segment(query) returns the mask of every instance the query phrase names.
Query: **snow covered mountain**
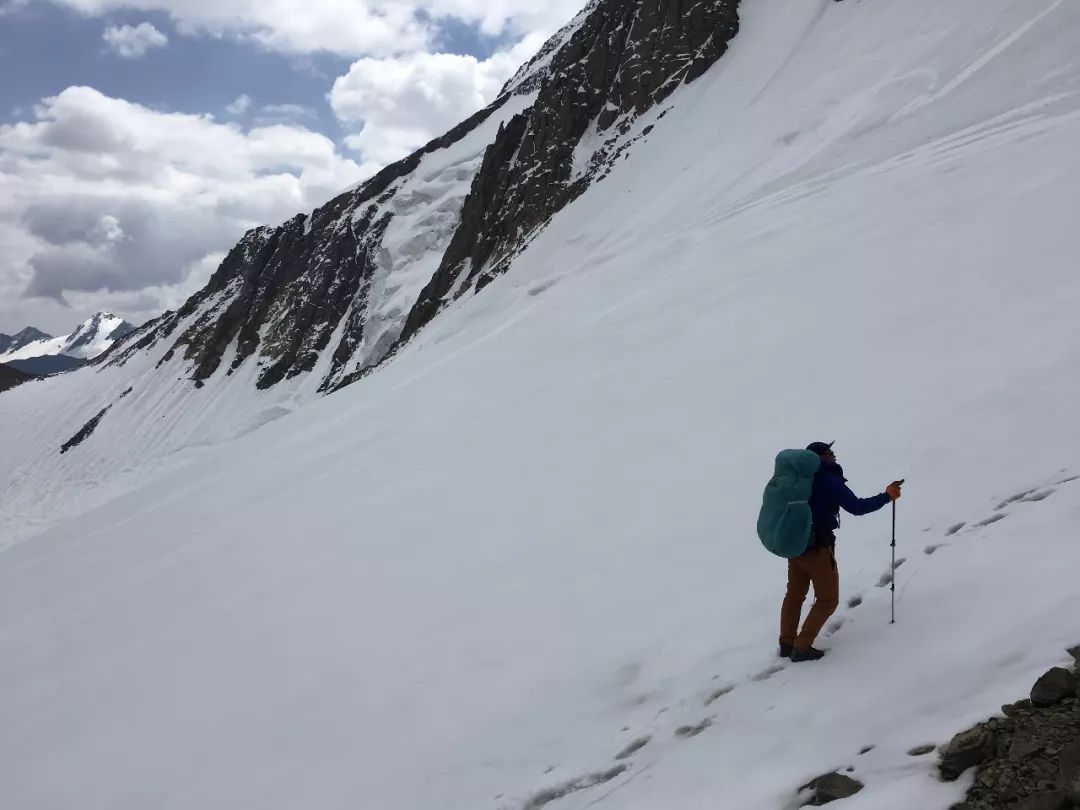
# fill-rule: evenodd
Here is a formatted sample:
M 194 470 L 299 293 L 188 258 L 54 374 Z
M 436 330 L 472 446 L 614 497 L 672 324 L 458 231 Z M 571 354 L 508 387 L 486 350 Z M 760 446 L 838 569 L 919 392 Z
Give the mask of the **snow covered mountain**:
M 513 810 L 797 808 L 797 788 L 822 772 L 849 768 L 867 786 L 840 806 L 854 810 L 952 807 L 972 781 L 939 782 L 932 757 L 908 755 L 1000 710 L 1080 639 L 1075 523 L 1080 517 L 1080 342 L 1077 211 L 1080 207 L 1080 6 L 1060 0 L 908 0 L 904 3 L 762 0 L 734 3 L 594 2 L 487 112 L 308 217 L 250 233 L 189 305 L 133 333 L 88 371 L 17 387 L 0 402 L 0 638 L 0 795 L 11 807 L 450 808 Z M 756 541 L 753 522 L 775 450 L 833 438 L 856 491 L 869 495 L 897 476 L 909 479 L 898 513 L 900 568 L 891 571 L 887 515 L 846 520 L 840 532 L 841 609 L 827 630 L 825 662 L 786 667 L 773 652 L 785 567 Z M 889 627 L 889 577 L 897 576 L 898 624 Z
M 119 339 L 134 331 L 135 327 L 126 321 L 110 313 L 100 312 L 81 324 L 70 334 L 58 337 L 51 336 L 29 327 L 11 339 L 0 355 L 0 362 L 33 374 L 48 374 L 77 368 L 85 362 L 101 355 Z
M 374 367 L 452 301 L 478 291 L 503 272 L 556 213 L 600 179 L 644 132 L 634 124 L 683 84 L 699 77 L 722 55 L 738 26 L 734 0 L 689 0 L 664 6 L 638 0 L 596 0 L 554 38 L 508 85 L 494 103 L 432 143 L 308 215 L 300 215 L 279 227 L 254 229 L 234 248 L 206 287 L 179 310 L 145 326 L 110 362 L 120 363 L 163 342 L 190 362 L 186 374 L 201 384 L 219 372 L 230 375 L 250 359 L 260 367 L 254 382 L 260 390 L 300 375 L 315 374 L 320 392 L 330 390 Z
M 37 329 L 35 327 L 29 326 L 12 336 L 0 332 L 0 354 L 6 354 L 14 352 L 31 343 L 44 340 L 49 340 L 52 336 Z

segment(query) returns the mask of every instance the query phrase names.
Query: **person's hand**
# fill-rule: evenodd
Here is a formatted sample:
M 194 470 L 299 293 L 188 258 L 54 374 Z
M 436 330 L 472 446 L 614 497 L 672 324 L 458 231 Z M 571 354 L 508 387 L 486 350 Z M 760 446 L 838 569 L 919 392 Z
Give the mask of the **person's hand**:
M 901 480 L 892 482 L 885 491 L 889 498 L 894 502 L 901 498 L 902 494 L 902 486 L 905 481 Z

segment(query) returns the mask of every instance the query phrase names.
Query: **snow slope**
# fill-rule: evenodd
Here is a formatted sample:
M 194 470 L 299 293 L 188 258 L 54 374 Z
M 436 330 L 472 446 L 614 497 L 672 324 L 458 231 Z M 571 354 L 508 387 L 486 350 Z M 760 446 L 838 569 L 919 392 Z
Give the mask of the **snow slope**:
M 931 758 L 908 757 L 911 746 L 944 739 L 1026 693 L 1034 677 L 1080 640 L 1078 570 L 1080 354 L 1080 231 L 1080 98 L 1080 7 L 1068 2 L 759 0 L 744 3 L 742 30 L 718 66 L 670 99 L 667 113 L 606 179 L 559 214 L 503 278 L 446 311 L 389 364 L 365 380 L 239 437 L 176 456 L 122 450 L 125 419 L 166 417 L 210 436 L 235 435 L 219 425 L 251 418 L 206 398 L 201 421 L 175 416 L 195 395 L 156 410 L 134 408 L 63 458 L 34 449 L 53 440 L 28 414 L 33 402 L 75 409 L 51 380 L 0 397 L 0 439 L 24 460 L 4 485 L 5 539 L 44 515 L 31 497 L 78 515 L 0 554 L 0 805 L 23 808 L 530 808 L 795 808 L 795 788 L 822 771 L 851 766 L 868 787 L 843 805 L 851 810 L 949 807 L 966 785 L 936 782 Z M 776 449 L 832 438 L 857 491 L 869 495 L 897 476 L 909 479 L 899 513 L 898 624 L 888 627 L 888 514 L 846 520 L 839 534 L 843 600 L 824 663 L 781 667 L 772 651 L 784 569 L 753 537 L 758 500 Z M 64 504 L 80 487 L 45 488 L 67 463 L 126 492 L 93 510 Z M 104 403 L 124 388 L 123 370 L 73 376 Z M 614 755 L 645 735 L 651 741 L 624 761 Z M 110 447 L 125 469 L 108 471 Z

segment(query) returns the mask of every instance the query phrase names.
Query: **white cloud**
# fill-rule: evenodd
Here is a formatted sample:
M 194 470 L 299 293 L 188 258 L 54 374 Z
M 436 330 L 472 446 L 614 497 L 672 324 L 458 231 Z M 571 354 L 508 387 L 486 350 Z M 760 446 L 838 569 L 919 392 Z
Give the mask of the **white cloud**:
M 91 17 L 118 11 L 164 12 L 180 36 L 230 37 L 284 53 L 300 63 L 321 52 L 360 57 L 327 95 L 337 115 L 354 131 L 345 142 L 363 158 L 362 164 L 341 155 L 331 141 L 297 123 L 318 118 L 309 107 L 273 104 L 259 110 L 249 95 L 242 95 L 224 108 L 232 116 L 252 115 L 254 126 L 215 122 L 212 117 L 159 112 L 75 86 L 17 116 L 21 123 L 0 126 L 0 323 L 32 322 L 52 331 L 69 327 L 65 300 L 82 312 L 106 307 L 137 320 L 178 304 L 205 279 L 219 252 L 229 248 L 244 229 L 309 209 L 443 132 L 491 100 L 505 80 L 559 27 L 574 15 L 585 0 L 327 0 L 51 0 Z M 520 40 L 517 45 L 486 60 L 461 55 L 428 53 L 449 19 Z M 111 27 L 118 52 L 140 38 Z M 43 0 L 0 0 L 1 9 L 21 8 Z
M 346 56 L 384 56 L 429 50 L 442 18 L 451 18 L 469 25 L 479 25 L 486 34 L 523 35 L 537 31 L 553 31 L 571 18 L 587 0 L 476 0 L 72 0 L 54 0 L 91 17 L 118 11 L 164 12 L 171 17 L 180 33 L 249 38 L 269 49 L 291 53 L 328 52 Z
M 94 301 L 131 316 L 171 306 L 194 289 L 191 278 L 204 279 L 209 258 L 231 247 L 248 227 L 281 221 L 298 212 L 310 210 L 371 172 L 339 154 L 330 139 L 299 126 L 279 124 L 247 130 L 203 116 L 155 111 L 84 87 L 71 87 L 36 106 L 35 120 L 0 126 L 0 254 L 0 323 L 18 322 L 11 313 L 26 311 L 25 295 L 74 303 Z
M 252 100 L 250 96 L 246 94 L 242 94 L 236 98 L 233 102 L 226 106 L 226 111 L 232 115 L 242 115 L 248 111 L 252 104 Z
M 102 34 L 102 38 L 113 52 L 125 59 L 139 59 L 145 56 L 150 49 L 165 47 L 168 43 L 168 37 L 150 23 L 144 22 L 136 26 L 125 25 L 120 27 L 112 26 L 107 27 Z
M 503 85 L 542 44 L 544 35 L 534 35 L 525 39 L 509 51 L 499 52 L 483 62 L 471 56 L 441 53 L 433 54 L 423 53 L 377 59 L 365 58 L 354 62 L 348 73 L 335 81 L 329 97 L 334 112 L 343 122 L 362 125 L 360 131 L 346 138 L 346 145 L 371 161 L 386 164 L 402 157 L 446 131 L 493 100 Z

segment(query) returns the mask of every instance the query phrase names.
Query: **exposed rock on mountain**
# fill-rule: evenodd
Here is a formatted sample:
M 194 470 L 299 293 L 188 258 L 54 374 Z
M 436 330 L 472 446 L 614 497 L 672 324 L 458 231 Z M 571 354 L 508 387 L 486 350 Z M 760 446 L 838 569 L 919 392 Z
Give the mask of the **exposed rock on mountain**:
M 33 376 L 46 376 L 71 371 L 86 365 L 87 361 L 64 354 L 57 354 L 53 355 L 45 355 L 16 360 L 12 360 L 7 363 L 9 367 Z
M 32 375 L 7 365 L 0 364 L 0 392 L 8 390 L 17 386 L 34 378 Z
M 633 119 L 667 98 L 679 85 L 699 77 L 722 56 L 738 29 L 737 0 L 638 0 L 604 0 L 595 4 L 591 12 L 553 57 L 532 110 L 509 121 L 489 151 L 464 208 L 461 225 L 438 270 L 410 314 L 401 337 L 406 340 L 431 319 L 447 301 L 483 287 L 507 268 L 538 228 L 600 178 L 623 146 L 619 139 L 630 132 Z M 580 148 L 587 132 L 601 143 L 590 153 Z
M 321 392 L 347 383 L 377 364 L 429 322 L 446 303 L 481 289 L 501 272 L 555 213 L 586 190 L 635 139 L 633 120 L 667 98 L 678 86 L 699 76 L 723 54 L 738 28 L 737 0 L 594 0 L 509 82 L 497 100 L 440 138 L 306 216 L 302 214 L 277 227 L 261 227 L 246 234 L 203 289 L 178 310 L 151 322 L 123 343 L 106 361 L 122 364 L 136 352 L 166 340 L 173 341 L 162 363 L 178 354 L 190 362 L 190 377 L 201 385 L 220 370 L 229 375 L 250 359 L 258 363 L 257 388 L 266 388 L 304 373 L 317 373 Z
M 31 326 L 29 326 L 12 336 L 0 332 L 0 355 L 12 354 L 29 344 L 40 341 L 48 340 L 53 337 Z
M 1074 673 L 1062 667 L 1054 667 L 1038 680 L 1032 690 L 1030 698 L 1002 707 L 1004 717 L 995 718 L 958 735 L 943 751 L 941 769 L 944 778 L 955 778 L 968 767 L 979 765 L 979 770 L 964 802 L 955 806 L 953 810 L 988 810 L 1011 806 L 1019 810 L 1062 810 L 1080 805 L 1080 697 L 1077 693 L 1077 679 Z M 977 738 L 983 741 L 977 756 L 967 756 L 956 762 L 957 741 Z

